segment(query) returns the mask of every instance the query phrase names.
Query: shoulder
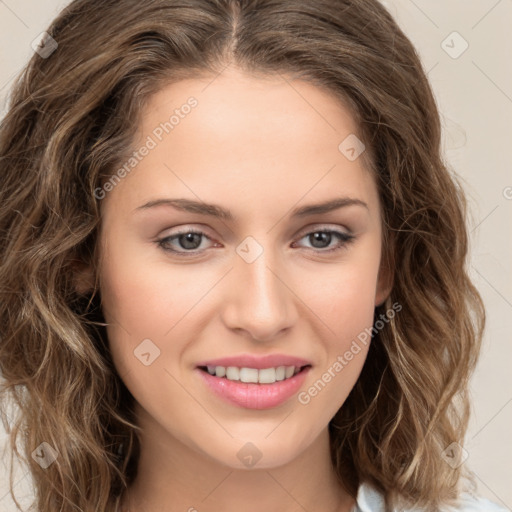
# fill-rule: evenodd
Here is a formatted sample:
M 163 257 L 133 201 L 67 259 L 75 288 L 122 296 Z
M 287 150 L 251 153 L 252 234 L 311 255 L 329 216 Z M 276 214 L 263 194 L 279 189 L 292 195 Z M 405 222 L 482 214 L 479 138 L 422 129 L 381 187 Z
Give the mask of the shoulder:
M 384 512 L 384 500 L 382 495 L 374 487 L 367 483 L 363 483 L 359 487 L 356 506 L 353 512 Z M 490 501 L 484 498 L 472 496 L 466 493 L 461 499 L 460 507 L 454 508 L 452 507 L 444 509 L 443 512 L 510 512 L 509 510 Z M 411 509 L 403 512 L 422 512 L 418 509 Z

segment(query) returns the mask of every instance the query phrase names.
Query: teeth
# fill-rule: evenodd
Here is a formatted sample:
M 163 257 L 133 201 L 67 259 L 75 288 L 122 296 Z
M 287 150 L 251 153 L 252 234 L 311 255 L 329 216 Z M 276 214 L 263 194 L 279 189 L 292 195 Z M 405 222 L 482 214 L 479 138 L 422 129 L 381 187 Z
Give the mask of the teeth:
M 280 381 L 285 379 L 286 369 L 286 367 L 285 366 L 281 366 L 276 368 L 276 381 Z
M 258 383 L 258 376 L 259 372 L 258 369 L 249 368 L 245 368 L 245 367 L 240 369 L 240 380 L 241 382 L 250 383 Z
M 272 383 L 276 382 L 276 372 L 275 368 L 269 368 L 267 369 L 263 369 L 259 370 L 259 380 L 258 378 L 259 383 Z
M 219 377 L 224 377 L 226 374 L 226 368 L 221 366 L 217 366 L 215 369 L 216 376 Z
M 207 370 L 210 375 L 214 375 L 218 377 L 223 377 L 233 381 L 240 381 L 246 383 L 254 383 L 269 384 L 290 378 L 300 371 L 300 367 L 290 366 L 282 366 L 275 368 L 258 369 L 245 367 L 241 368 L 235 367 L 211 366 L 207 366 Z
M 293 376 L 295 371 L 295 367 L 293 366 L 287 366 L 285 372 L 285 378 L 289 378 Z
M 227 367 L 226 372 L 226 377 L 228 380 L 239 381 L 240 379 L 240 369 L 236 367 Z

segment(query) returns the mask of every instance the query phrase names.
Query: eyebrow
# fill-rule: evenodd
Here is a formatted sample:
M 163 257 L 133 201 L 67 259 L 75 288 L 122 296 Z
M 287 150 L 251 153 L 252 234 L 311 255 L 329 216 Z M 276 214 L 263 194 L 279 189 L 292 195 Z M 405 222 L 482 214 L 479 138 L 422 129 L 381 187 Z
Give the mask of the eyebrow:
M 237 220 L 231 211 L 218 205 L 187 199 L 177 199 L 164 198 L 152 200 L 136 208 L 135 212 L 161 206 L 170 206 L 182 211 L 215 217 L 223 220 L 233 222 Z M 316 204 L 312 204 L 296 208 L 291 213 L 292 218 L 300 218 L 317 214 L 323 214 L 345 207 L 357 205 L 362 206 L 369 210 L 368 205 L 360 199 L 347 197 L 340 197 Z

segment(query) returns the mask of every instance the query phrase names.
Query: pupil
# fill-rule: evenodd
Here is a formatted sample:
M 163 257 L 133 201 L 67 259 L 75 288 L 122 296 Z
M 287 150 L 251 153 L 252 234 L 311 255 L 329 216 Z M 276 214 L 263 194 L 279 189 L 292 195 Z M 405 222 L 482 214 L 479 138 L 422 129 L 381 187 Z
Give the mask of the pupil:
M 312 244 L 314 247 L 318 247 L 315 243 L 319 241 L 321 245 L 322 244 L 322 240 L 328 246 L 331 240 L 331 234 L 326 232 L 317 232 L 312 235 L 314 240 Z
M 197 249 L 196 245 L 200 245 L 197 242 L 201 235 L 196 233 L 188 233 L 180 236 L 180 242 L 183 248 L 190 249 Z M 194 244 L 194 238 L 196 239 Z

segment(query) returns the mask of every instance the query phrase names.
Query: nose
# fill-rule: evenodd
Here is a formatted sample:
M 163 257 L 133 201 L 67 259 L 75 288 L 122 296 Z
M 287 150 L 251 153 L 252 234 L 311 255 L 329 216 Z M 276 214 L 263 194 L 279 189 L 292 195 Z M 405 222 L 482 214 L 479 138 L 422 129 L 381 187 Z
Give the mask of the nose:
M 273 341 L 291 327 L 296 322 L 298 315 L 294 294 L 289 280 L 289 276 L 276 261 L 268 256 L 271 250 L 265 250 L 256 260 L 249 263 L 236 254 L 234 267 L 230 275 L 226 300 L 223 310 L 223 321 L 229 329 L 238 331 L 254 341 L 265 342 Z

